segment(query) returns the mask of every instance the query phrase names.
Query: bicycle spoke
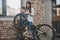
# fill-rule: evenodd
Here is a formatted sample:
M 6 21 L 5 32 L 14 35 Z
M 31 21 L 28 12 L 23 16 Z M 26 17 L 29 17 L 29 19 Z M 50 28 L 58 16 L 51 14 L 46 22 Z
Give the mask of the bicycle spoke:
M 50 27 L 46 26 L 42 26 L 41 26 L 39 31 L 38 29 L 38 34 L 41 39 L 42 40 L 52 40 L 53 36 L 53 31 Z

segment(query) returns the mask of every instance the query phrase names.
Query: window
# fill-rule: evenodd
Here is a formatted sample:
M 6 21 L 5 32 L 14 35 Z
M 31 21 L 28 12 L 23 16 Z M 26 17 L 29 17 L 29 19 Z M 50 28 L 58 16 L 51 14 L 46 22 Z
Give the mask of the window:
M 21 4 L 21 0 L 6 0 L 7 4 L 6 2 L 6 10 L 7 8 L 6 15 L 9 16 L 14 16 L 18 13 L 20 12 Z
M 56 0 L 57 5 L 59 5 L 60 4 L 60 0 Z
M 0 15 L 2 15 L 2 0 L 0 0 Z
M 60 15 L 60 9 L 59 11 L 59 17 Z

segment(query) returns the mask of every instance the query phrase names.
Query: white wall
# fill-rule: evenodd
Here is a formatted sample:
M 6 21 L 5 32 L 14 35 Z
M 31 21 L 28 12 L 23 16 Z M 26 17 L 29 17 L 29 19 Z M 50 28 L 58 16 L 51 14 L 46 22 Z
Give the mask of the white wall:
M 52 7 L 51 0 L 44 0 L 44 23 L 51 25 L 52 25 Z

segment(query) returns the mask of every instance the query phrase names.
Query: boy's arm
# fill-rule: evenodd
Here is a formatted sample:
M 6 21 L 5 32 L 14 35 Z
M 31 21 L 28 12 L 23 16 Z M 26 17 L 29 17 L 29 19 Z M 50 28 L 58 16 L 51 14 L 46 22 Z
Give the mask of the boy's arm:
M 21 13 L 18 14 L 14 17 L 16 17 L 15 22 L 17 24 L 19 24 L 20 19 L 19 21 L 20 17 L 18 16 L 22 14 Z

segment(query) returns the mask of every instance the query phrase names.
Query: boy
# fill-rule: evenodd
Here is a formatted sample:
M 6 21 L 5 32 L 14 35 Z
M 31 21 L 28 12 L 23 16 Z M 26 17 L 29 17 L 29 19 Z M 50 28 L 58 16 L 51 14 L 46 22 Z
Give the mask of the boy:
M 25 27 L 25 25 L 28 23 L 25 21 L 26 19 L 24 19 L 29 16 L 25 14 L 25 12 L 26 10 L 25 10 L 25 7 L 21 7 L 21 13 L 20 13 L 21 15 L 20 14 L 21 26 Z M 23 17 L 23 16 L 25 16 Z M 24 17 L 25 17 L 25 18 Z
M 27 20 L 23 17 L 25 16 L 25 17 L 29 16 L 25 14 L 25 7 L 21 7 L 21 13 L 17 14 L 16 17 L 17 15 L 16 22 L 17 20 L 16 24 L 20 24 L 18 25 L 22 27 L 18 27 L 18 30 L 21 31 L 22 30 L 23 32 L 23 29 L 27 23 L 25 20 Z

